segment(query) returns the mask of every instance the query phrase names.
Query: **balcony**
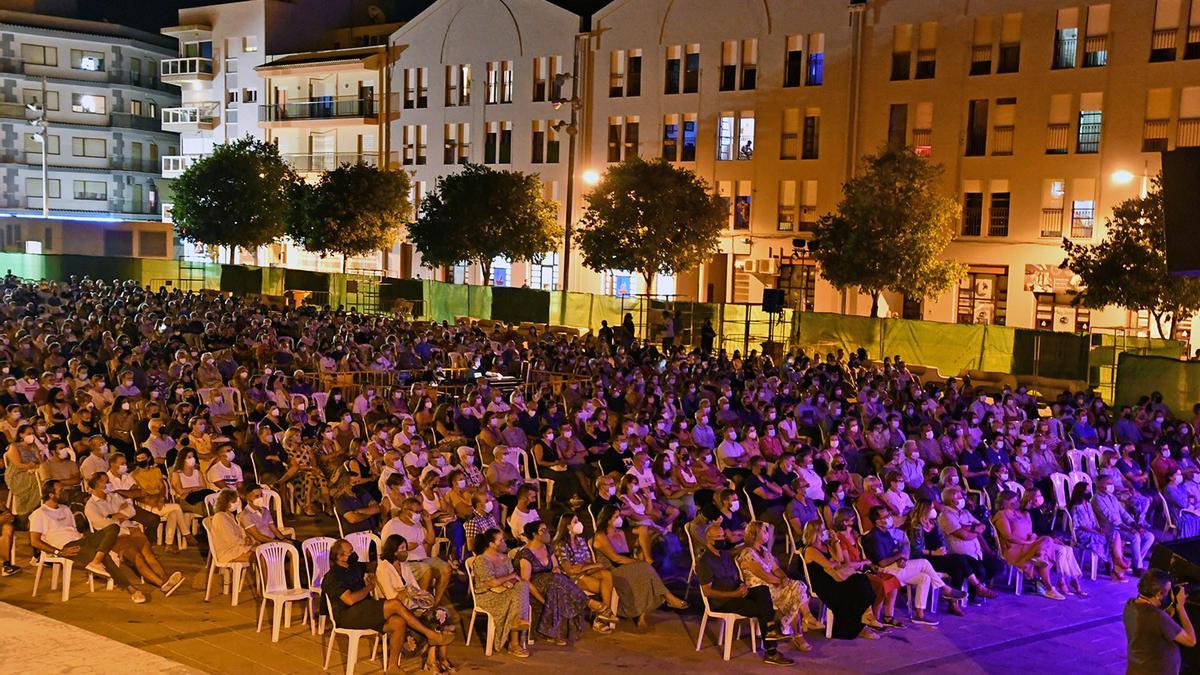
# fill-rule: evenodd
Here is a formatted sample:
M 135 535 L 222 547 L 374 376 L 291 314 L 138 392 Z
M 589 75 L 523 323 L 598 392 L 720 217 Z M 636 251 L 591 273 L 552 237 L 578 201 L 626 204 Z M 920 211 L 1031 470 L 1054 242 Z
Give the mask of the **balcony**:
M 380 166 L 380 153 L 368 152 L 349 152 L 343 153 L 331 152 L 329 153 L 300 153 L 283 155 L 283 159 L 299 173 L 319 173 L 335 169 L 344 164 L 364 164 L 370 166 Z M 388 157 L 384 156 L 385 169 L 387 164 Z
M 166 59 L 160 62 L 160 79 L 169 84 L 181 85 L 196 82 L 210 82 L 213 78 L 213 59 L 203 57 L 183 57 L 172 59 Z
M 1144 124 L 1142 148 L 1142 152 L 1160 152 L 1168 150 L 1168 137 L 1169 120 L 1165 119 L 1158 120 L 1146 120 Z
M 991 73 L 992 61 L 992 44 L 985 44 L 983 45 L 974 45 L 972 48 L 971 62 L 969 74 L 973 76 L 978 75 L 987 75 Z
M 1184 55 L 1184 60 L 1190 60 L 1200 58 L 1200 26 L 1189 26 L 1187 33 Z
M 1063 218 L 1064 210 L 1060 206 L 1059 208 L 1043 208 L 1041 213 L 1040 224 L 1040 237 L 1056 238 L 1061 237 L 1063 232 Z
M 191 154 L 189 155 L 165 155 L 160 157 L 161 165 L 161 173 L 164 178 L 177 178 L 193 164 L 207 155 L 199 154 Z
M 1050 124 L 1047 129 L 1048 133 L 1046 149 L 1046 154 L 1067 154 L 1070 148 L 1071 126 L 1068 122 L 1058 124 Z
M 144 202 L 136 202 L 132 200 L 109 199 L 108 204 L 108 210 L 113 213 L 117 213 L 137 215 L 157 215 L 160 211 L 152 204 Z
M 814 233 L 818 219 L 816 207 L 812 205 L 803 205 L 798 208 L 800 208 L 799 221 L 797 231 L 803 233 Z
M 1093 237 L 1094 225 L 1094 209 L 1088 208 L 1074 208 L 1073 213 L 1070 237 L 1075 238 L 1089 239 Z
M 1167 62 L 1174 61 L 1176 57 L 1176 53 L 1177 29 L 1173 28 L 1156 30 L 1152 34 L 1152 42 L 1149 62 Z
M 299 120 L 356 119 L 361 120 L 374 119 L 378 114 L 378 101 L 377 97 L 365 98 L 351 96 L 349 97 L 329 97 L 259 106 L 259 122 L 268 124 Z
M 1008 156 L 1013 154 L 1014 126 L 997 126 L 993 128 L 992 150 L 991 154 L 994 156 Z
M 219 112 L 216 104 L 207 104 L 203 106 L 190 106 L 174 108 L 162 108 L 162 126 L 165 130 L 175 132 L 207 130 L 214 129 L 219 122 Z
M 1005 206 L 994 206 L 989 209 L 989 222 L 988 235 L 994 237 L 1001 237 L 1008 236 L 1009 230 L 1009 207 Z
M 1101 67 L 1107 65 L 1108 54 L 1107 43 L 1107 35 L 1100 35 L 1098 36 L 1090 36 L 1085 38 L 1083 67 Z
M 1177 147 L 1200 147 L 1200 118 L 1183 118 L 1178 121 L 1177 134 Z
M 121 112 L 110 113 L 110 126 L 141 130 L 145 131 L 158 132 L 162 132 L 162 119 L 155 117 L 150 117 Z
M 963 210 L 962 236 L 969 236 L 974 237 L 981 236 L 982 232 L 982 220 L 983 210 L 981 206 L 965 206 Z

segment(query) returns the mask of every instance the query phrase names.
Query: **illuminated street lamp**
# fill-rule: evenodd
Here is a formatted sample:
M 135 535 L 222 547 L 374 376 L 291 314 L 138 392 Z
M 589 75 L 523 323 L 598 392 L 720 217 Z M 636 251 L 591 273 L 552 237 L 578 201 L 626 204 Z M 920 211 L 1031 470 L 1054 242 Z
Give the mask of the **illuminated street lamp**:
M 585 185 L 590 186 L 595 186 L 600 180 L 600 175 L 595 169 L 588 169 L 583 172 L 581 178 Z

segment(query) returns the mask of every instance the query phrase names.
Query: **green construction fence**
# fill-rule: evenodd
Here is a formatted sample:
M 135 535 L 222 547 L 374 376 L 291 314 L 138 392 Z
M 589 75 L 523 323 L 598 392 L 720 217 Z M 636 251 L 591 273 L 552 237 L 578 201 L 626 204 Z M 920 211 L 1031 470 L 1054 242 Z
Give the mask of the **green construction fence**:
M 1127 352 L 1119 355 L 1117 372 L 1115 401 L 1117 406 L 1136 404 L 1139 398 L 1155 391 L 1162 393 L 1164 402 L 1175 415 L 1187 418 L 1191 415 L 1192 406 L 1200 399 L 1200 362 L 1189 362 L 1163 356 L 1145 356 Z

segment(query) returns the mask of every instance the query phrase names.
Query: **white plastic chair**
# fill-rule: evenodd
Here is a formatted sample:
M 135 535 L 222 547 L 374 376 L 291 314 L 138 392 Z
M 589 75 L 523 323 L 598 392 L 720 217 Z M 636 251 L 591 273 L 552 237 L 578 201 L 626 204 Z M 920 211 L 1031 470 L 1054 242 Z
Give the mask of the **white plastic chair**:
M 287 542 L 266 542 L 256 547 L 257 575 L 261 599 L 257 628 L 256 632 L 261 632 L 268 600 L 273 603 L 272 642 L 279 642 L 280 620 L 283 619 L 285 627 L 291 627 L 291 603 L 305 601 L 305 609 L 301 623 L 308 622 L 310 607 L 310 591 L 301 585 L 299 566 L 299 555 L 294 546 Z
M 329 394 L 325 392 L 315 392 L 312 396 L 312 402 L 317 408 L 320 418 L 323 422 L 327 422 L 325 409 L 328 401 Z
M 1066 452 L 1070 473 L 1075 473 L 1083 470 L 1083 464 L 1084 450 L 1072 449 Z
M 35 568 L 34 582 L 32 592 L 33 598 L 37 595 L 43 571 L 46 566 L 51 567 L 51 592 L 58 588 L 61 570 L 61 601 L 66 603 L 69 599 L 71 583 L 71 575 L 74 563 L 72 559 L 59 556 L 55 556 L 42 552 L 38 558 Z M 94 575 L 88 571 L 89 591 L 94 592 Z
M 288 537 L 294 538 L 297 535 L 295 529 L 284 524 L 282 506 L 282 498 L 279 493 L 269 488 L 261 487 L 261 494 L 268 499 L 268 506 L 274 516 L 276 527 L 281 533 Z
M 467 581 L 472 603 L 471 615 L 468 624 L 465 645 L 469 646 L 474 630 L 475 623 L 479 615 L 484 615 L 486 622 L 485 656 L 492 656 L 496 627 L 496 621 L 487 610 L 480 608 L 476 600 L 476 593 L 473 581 L 473 563 L 476 556 L 471 556 L 466 560 L 464 565 L 467 575 Z
M 219 497 L 219 490 L 204 496 L 204 505 L 206 513 L 210 516 L 215 514 L 217 497 Z
M 353 675 L 358 656 L 359 639 L 363 637 L 374 637 L 371 653 L 370 660 L 374 662 L 376 653 L 382 640 L 382 661 L 386 662 L 388 653 L 388 634 L 370 629 L 355 629 L 339 628 L 333 615 L 332 604 L 329 598 L 325 598 L 328 616 L 332 626 L 332 632 L 327 645 L 323 670 L 328 670 L 336 636 L 340 634 L 347 636 L 348 640 L 346 667 L 346 675 Z M 384 663 L 382 667 L 386 670 L 388 664 Z
M 310 594 L 310 609 L 309 613 L 312 620 L 311 625 L 312 633 L 324 635 L 325 621 L 325 616 L 319 612 L 319 605 L 317 598 L 322 592 L 321 585 L 324 576 L 329 568 L 329 552 L 336 539 L 329 537 L 314 537 L 302 541 L 301 546 L 309 574 L 308 587 Z M 320 615 L 319 621 L 315 618 Z
M 373 544 L 377 553 L 382 550 L 382 545 L 379 536 L 369 531 L 350 533 L 344 537 L 351 545 L 361 562 L 366 563 L 369 559 L 370 549 Z
M 1108 448 L 1088 448 L 1083 451 L 1083 456 L 1084 470 L 1095 479 L 1098 475 L 1099 464 L 1102 454 Z
M 759 630 L 758 619 L 730 612 L 715 612 L 710 607 L 708 599 L 701 590 L 701 594 L 704 610 L 701 622 L 696 647 L 696 652 L 701 650 L 707 624 L 709 618 L 722 621 L 722 629 L 718 636 L 718 646 L 723 646 L 723 659 L 726 661 L 730 660 L 732 643 L 735 638 L 734 633 L 738 621 L 745 620 L 749 622 L 751 646 L 752 653 L 757 652 L 757 642 Z
M 1084 471 L 1073 471 L 1068 475 L 1067 492 L 1068 500 L 1071 493 L 1073 493 L 1076 487 L 1080 483 L 1086 483 L 1091 488 L 1093 488 L 1093 477 Z
M 1069 476 L 1060 472 L 1055 472 L 1049 476 L 1053 489 L 1055 500 L 1054 511 L 1052 517 L 1051 528 L 1053 529 L 1057 521 L 1057 518 L 1060 512 L 1064 514 L 1067 512 L 1067 496 Z
M 231 606 L 237 606 L 241 587 L 245 573 L 250 563 L 245 562 L 217 562 L 214 552 L 210 549 L 204 602 L 209 602 L 213 575 L 218 568 L 222 570 L 222 593 L 224 592 L 227 577 L 232 577 L 229 581 L 231 592 Z M 212 541 L 211 532 L 209 526 L 210 518 L 205 518 L 202 522 L 208 541 Z
M 825 635 L 827 639 L 832 639 L 834 616 L 830 608 L 817 598 L 818 601 L 824 609 Z M 805 584 L 810 590 L 813 588 L 807 564 L 803 559 L 803 552 L 799 551 L 801 558 L 801 566 L 804 572 Z M 810 597 L 816 597 L 815 591 Z

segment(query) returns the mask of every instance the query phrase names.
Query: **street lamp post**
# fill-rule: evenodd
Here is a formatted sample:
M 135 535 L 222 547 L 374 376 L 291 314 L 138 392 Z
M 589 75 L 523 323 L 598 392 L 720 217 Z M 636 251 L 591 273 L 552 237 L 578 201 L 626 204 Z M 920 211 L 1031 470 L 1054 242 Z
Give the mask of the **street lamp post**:
M 564 245 L 562 267 L 562 291 L 569 291 L 574 199 L 575 183 L 576 139 L 578 132 L 578 114 L 582 107 L 582 102 L 579 96 L 578 78 L 579 66 L 579 36 L 576 36 L 573 53 L 572 73 L 557 73 L 554 80 L 555 88 L 560 91 L 568 78 L 571 82 L 571 96 L 567 98 L 557 98 L 552 101 L 556 110 L 565 104 L 570 104 L 570 121 L 560 121 L 551 126 L 557 131 L 565 130 L 568 135 L 568 170 L 566 191 L 565 208 Z
M 42 76 L 41 100 L 25 105 L 29 110 L 37 114 L 36 118 L 28 121 L 36 130 L 32 137 L 41 145 L 41 178 L 42 200 L 42 218 L 48 218 L 48 193 L 49 189 L 48 178 L 48 122 L 45 104 L 47 88 L 46 76 Z

